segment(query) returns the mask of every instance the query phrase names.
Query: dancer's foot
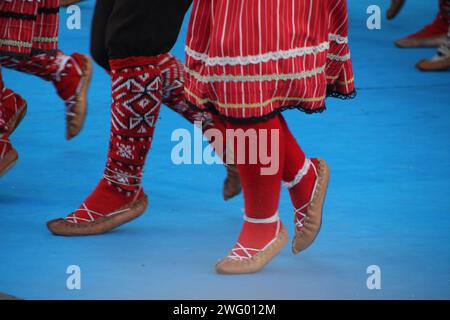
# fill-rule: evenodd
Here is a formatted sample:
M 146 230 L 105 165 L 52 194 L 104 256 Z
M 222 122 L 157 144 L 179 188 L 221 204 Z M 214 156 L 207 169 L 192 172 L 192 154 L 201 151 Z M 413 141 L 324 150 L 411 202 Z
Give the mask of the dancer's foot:
M 63 219 L 50 220 L 47 224 L 49 230 L 56 235 L 71 236 L 96 235 L 108 232 L 119 226 L 137 218 L 144 213 L 148 203 L 147 195 L 141 190 L 131 197 L 118 190 L 103 178 L 95 190 L 77 210 Z
M 423 60 L 419 61 L 416 65 L 417 69 L 421 70 L 422 71 L 445 71 L 450 69 L 450 57 L 443 58 L 441 57 L 435 57 L 435 58 L 428 60 Z
M 430 47 L 437 47 L 441 45 L 445 39 L 445 37 L 448 32 L 449 27 L 449 23 L 439 14 L 434 21 L 430 24 L 426 25 L 423 29 L 413 34 L 403 38 L 396 40 L 395 43 L 398 47 L 403 48 Z
M 87 111 L 87 94 L 92 75 L 92 63 L 89 57 L 85 55 L 75 53 L 70 56 L 62 55 L 58 55 L 57 58 L 61 60 L 59 63 L 61 70 L 58 72 L 54 81 L 55 86 L 60 97 L 65 101 L 66 107 L 66 138 L 69 140 L 78 135 L 82 128 L 84 123 Z
M 9 89 L 4 88 L 2 98 L 2 103 L 4 107 L 5 111 L 4 119 L 6 123 L 6 135 L 9 136 L 12 134 L 19 125 L 25 116 L 27 111 L 27 104 L 25 100 L 21 96 Z
M 389 9 L 387 11 L 387 19 L 391 20 L 391 19 L 395 18 L 402 8 L 405 2 L 405 0 L 391 0 L 391 4 Z
M 447 45 L 442 45 L 438 50 L 437 54 L 431 59 L 426 59 L 419 61 L 416 65 L 417 69 L 424 71 L 444 71 L 450 69 L 450 47 Z
M 317 236 L 320 230 L 322 222 L 322 211 L 329 180 L 329 169 L 327 164 L 324 160 L 318 159 L 311 159 L 309 162 L 309 169 L 314 173 L 315 177 L 313 186 L 308 186 L 307 188 L 309 196 L 307 201 L 302 201 L 302 206 L 296 206 L 294 217 L 295 229 L 295 235 L 292 244 L 292 250 L 294 254 L 301 252 L 311 245 Z
M 244 217 L 245 221 L 240 235 L 238 241 L 230 253 L 216 265 L 216 271 L 221 274 L 237 274 L 254 273 L 259 271 L 279 253 L 287 243 L 288 239 L 287 232 L 276 213 L 273 217 L 266 219 L 253 219 L 248 217 Z
M 226 178 L 224 182 L 223 193 L 224 200 L 228 200 L 232 198 L 241 193 L 242 188 L 239 173 L 236 165 L 227 164 L 226 167 L 227 174 Z
M 0 139 L 0 177 L 2 176 L 14 166 L 18 159 L 18 154 L 16 150 L 12 147 L 11 143 L 8 138 L 4 137 Z

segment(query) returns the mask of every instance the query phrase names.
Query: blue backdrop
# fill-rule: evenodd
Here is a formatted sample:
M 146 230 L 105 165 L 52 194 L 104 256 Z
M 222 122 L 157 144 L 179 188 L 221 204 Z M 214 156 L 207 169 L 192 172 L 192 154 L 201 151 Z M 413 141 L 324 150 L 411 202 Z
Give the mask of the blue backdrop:
M 289 124 L 307 154 L 326 158 L 332 168 L 332 178 L 325 209 L 323 230 L 314 245 L 301 255 L 292 256 L 288 247 L 260 274 L 230 277 L 216 275 L 213 264 L 226 254 L 236 239 L 242 220 L 242 196 L 224 204 L 220 194 L 225 171 L 222 166 L 193 165 L 175 166 L 169 157 L 172 148 L 171 133 L 177 128 L 193 129 L 186 121 L 167 108 L 162 110 L 145 175 L 144 186 L 150 198 L 149 210 L 141 218 L 106 235 L 82 238 L 53 237 L 45 227 L 46 220 L 67 215 L 79 205 L 99 181 L 106 158 L 109 126 L 110 78 L 97 66 L 90 92 L 89 116 L 83 133 L 71 142 L 64 140 L 64 108 L 50 84 L 33 77 L 7 70 L 3 71 L 6 84 L 28 99 L 29 113 L 12 140 L 20 155 L 20 161 L 13 170 L 0 180 L 0 291 L 28 299 L 134 298 L 139 299 L 267 299 L 351 298 L 388 299 L 450 298 L 450 138 L 449 73 L 420 73 L 413 68 L 416 60 L 434 55 L 434 49 L 396 49 L 393 40 L 417 30 L 434 18 L 437 8 L 433 1 L 409 1 L 400 16 L 390 23 L 383 18 L 381 30 L 368 30 L 366 8 L 375 2 L 385 11 L 388 1 L 349 0 L 351 46 L 358 90 L 358 99 L 349 102 L 329 100 L 327 113 L 310 116 L 294 111 L 284 113 Z M 65 52 L 88 52 L 89 32 L 93 1 L 82 2 L 82 30 L 69 31 L 65 26 L 66 13 L 62 10 L 60 44 Z M 81 290 L 67 290 L 66 285 L 66 268 L 70 265 L 79 265 L 82 273 Z M 369 290 L 366 285 L 368 265 L 380 265 L 382 290 Z M 292 211 L 287 192 L 283 191 L 279 212 L 292 233 Z M 183 58 L 186 22 L 173 53 Z

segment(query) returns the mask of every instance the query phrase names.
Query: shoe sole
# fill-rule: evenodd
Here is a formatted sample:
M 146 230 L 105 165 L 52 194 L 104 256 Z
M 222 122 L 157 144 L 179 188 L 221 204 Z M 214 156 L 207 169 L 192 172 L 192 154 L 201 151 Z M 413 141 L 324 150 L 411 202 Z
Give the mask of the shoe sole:
M 447 61 L 439 62 L 432 62 L 424 60 L 420 61 L 416 64 L 416 68 L 421 71 L 426 72 L 442 72 L 446 71 L 450 69 L 450 61 L 448 58 Z
M 9 170 L 11 170 L 13 166 L 17 163 L 18 159 L 18 154 L 16 150 L 12 149 L 1 159 L 0 164 L 0 177 L 4 176 Z
M 47 222 L 47 227 L 54 235 L 63 236 L 86 236 L 104 234 L 114 229 L 139 217 L 145 212 L 148 205 L 148 198 L 146 196 L 117 210 L 129 209 L 128 211 L 111 216 L 106 216 L 98 219 L 93 222 L 75 223 L 70 222 L 65 219 L 57 219 Z
M 436 48 L 440 46 L 443 42 L 445 40 L 445 36 L 444 35 L 442 36 L 425 39 L 405 39 L 407 38 L 400 39 L 394 42 L 397 47 L 400 48 Z
M 80 123 L 77 127 L 74 132 L 70 133 L 68 128 L 66 132 L 66 136 L 67 140 L 70 140 L 77 136 L 81 131 L 84 125 L 86 119 L 87 113 L 87 104 L 88 99 L 87 98 L 89 86 L 92 78 L 93 68 L 91 60 L 87 55 L 82 55 L 85 60 L 85 65 L 83 71 L 83 75 L 81 80 L 82 82 L 81 86 L 80 91 L 77 97 L 76 106 L 72 109 L 77 111 L 77 115 L 80 115 Z M 69 129 L 69 121 L 67 121 L 67 125 Z
M 300 233 L 296 229 L 295 232 L 294 238 L 292 241 L 292 253 L 297 254 L 303 251 L 309 247 L 315 240 L 320 232 L 322 224 L 323 218 L 323 207 L 325 200 L 329 182 L 330 175 L 330 171 L 328 166 L 325 160 L 318 159 L 319 163 L 319 172 L 323 171 L 319 179 L 319 184 L 320 188 L 314 196 L 310 206 L 312 208 L 307 210 L 313 210 L 317 213 L 312 216 L 317 216 L 320 220 L 318 223 L 318 227 L 316 231 L 312 231 L 313 233 L 312 238 L 305 244 Z M 302 228 L 308 228 L 307 224 Z M 309 231 L 308 229 L 304 230 Z
M 283 227 L 279 233 L 276 239 L 265 251 L 259 252 L 251 258 L 246 260 L 238 261 L 226 258 L 217 263 L 215 268 L 217 273 L 225 275 L 249 274 L 258 272 L 262 269 L 277 255 L 281 252 L 283 248 L 287 245 L 288 241 L 288 237 L 287 230 Z

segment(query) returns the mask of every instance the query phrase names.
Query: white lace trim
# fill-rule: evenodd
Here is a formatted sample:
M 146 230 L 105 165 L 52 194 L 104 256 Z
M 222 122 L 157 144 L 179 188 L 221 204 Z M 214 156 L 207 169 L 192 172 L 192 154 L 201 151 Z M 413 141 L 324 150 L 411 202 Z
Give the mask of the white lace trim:
M 330 33 L 329 36 L 329 41 L 333 41 L 338 43 L 339 44 L 347 44 L 348 42 L 348 37 L 341 36 L 337 34 L 334 34 Z
M 349 53 L 345 55 L 341 55 L 329 54 L 327 55 L 327 59 L 331 60 L 338 61 L 342 62 L 350 60 L 351 57 Z
M 339 44 L 348 44 L 348 38 L 337 34 L 330 33 L 328 41 L 323 42 L 316 46 L 302 47 L 286 50 L 274 51 L 262 54 L 243 56 L 239 56 L 211 57 L 206 53 L 199 52 L 187 46 L 185 47 L 185 51 L 188 56 L 196 60 L 201 61 L 207 66 L 225 66 L 229 65 L 232 66 L 265 63 L 269 61 L 275 61 L 285 59 L 290 59 L 311 54 L 315 55 L 330 49 L 329 41 L 334 41 Z
M 324 42 L 316 46 L 304 47 L 278 51 L 255 55 L 229 57 L 231 56 L 219 57 L 211 57 L 207 54 L 198 52 L 187 46 L 185 48 L 186 54 L 192 58 L 203 62 L 207 66 L 221 66 L 232 65 L 230 66 L 243 65 L 256 64 L 285 59 L 289 59 L 312 54 L 315 55 L 321 52 L 323 52 L 329 49 L 329 42 Z
M 244 215 L 244 220 L 251 223 L 258 224 L 266 224 L 273 223 L 279 221 L 279 212 L 277 211 L 274 215 L 268 218 L 262 219 L 258 219 L 249 217 L 246 215 Z
M 205 83 L 222 82 L 226 83 L 233 82 L 254 82 L 275 81 L 297 80 L 315 76 L 324 72 L 325 70 L 325 65 L 320 67 L 313 69 L 295 73 L 279 74 L 257 75 L 202 75 L 199 73 L 186 67 L 185 69 L 187 73 L 196 79 L 197 81 Z
M 306 158 L 303 166 L 298 172 L 292 181 L 288 182 L 285 182 L 284 185 L 287 189 L 291 189 L 292 188 L 300 182 L 302 178 L 306 175 L 309 170 L 311 163 L 311 161 L 307 158 Z

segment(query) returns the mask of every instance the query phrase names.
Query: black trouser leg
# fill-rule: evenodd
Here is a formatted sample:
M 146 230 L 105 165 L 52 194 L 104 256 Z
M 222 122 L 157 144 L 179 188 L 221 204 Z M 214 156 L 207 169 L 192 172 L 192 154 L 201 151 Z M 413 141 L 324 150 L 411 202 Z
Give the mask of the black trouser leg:
M 191 3 L 191 0 L 97 0 L 92 27 L 91 46 L 91 53 L 95 61 L 105 69 L 109 70 L 108 60 L 124 58 L 135 56 L 152 56 L 169 52 L 172 48 L 176 41 L 185 15 Z

